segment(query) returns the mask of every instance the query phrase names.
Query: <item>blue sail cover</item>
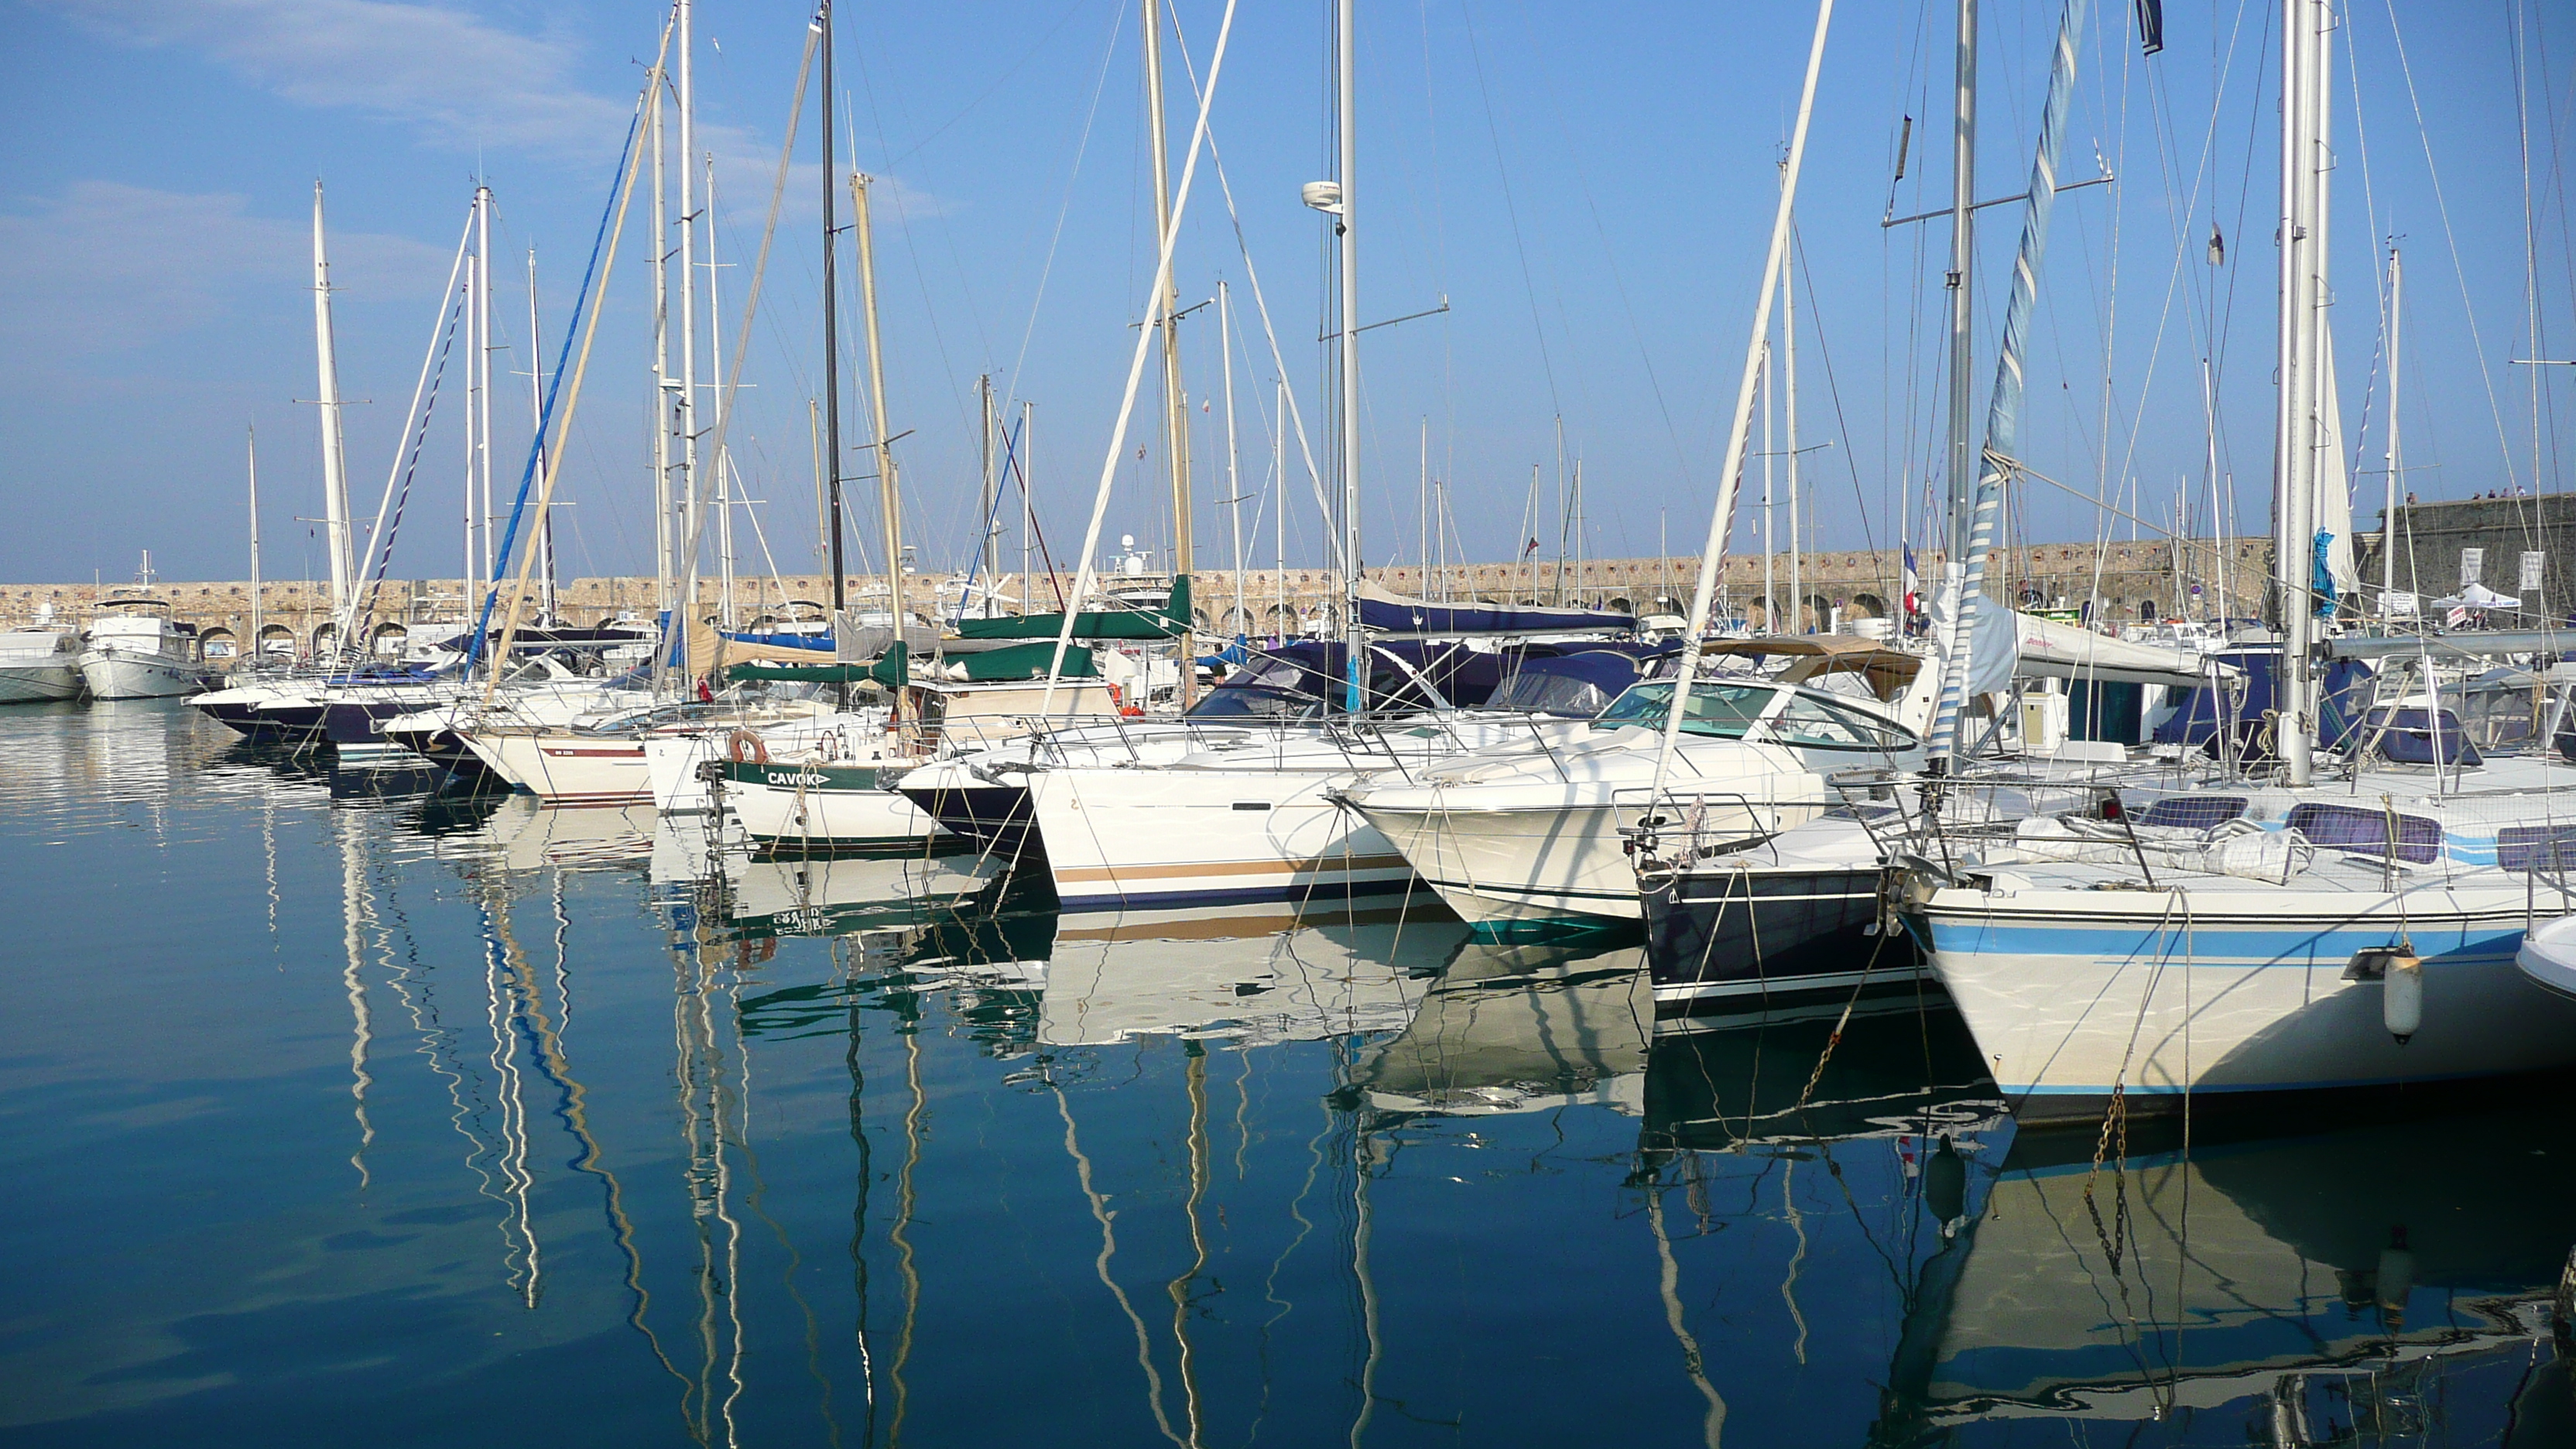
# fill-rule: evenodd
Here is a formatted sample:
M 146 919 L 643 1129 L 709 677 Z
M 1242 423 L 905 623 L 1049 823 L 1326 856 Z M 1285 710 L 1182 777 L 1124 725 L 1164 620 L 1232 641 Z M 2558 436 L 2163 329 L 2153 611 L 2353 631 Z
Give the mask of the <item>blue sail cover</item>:
M 2226 649 L 2214 657 L 2242 672 L 2241 679 L 2226 686 L 2224 691 L 2204 685 L 2189 691 L 2177 709 L 2153 731 L 2154 743 L 2201 746 L 2219 732 L 2229 707 L 2229 694 L 2242 690 L 2229 728 L 2260 724 L 2266 711 L 2276 709 L 2281 661 L 2279 646 Z M 2329 748 L 2340 746 L 2351 733 L 2356 691 L 2371 678 L 2371 670 L 2356 660 L 2335 660 L 2327 667 L 2320 685 L 2318 739 Z
M 1634 631 L 1637 619 L 1631 614 L 1592 610 L 1503 605 L 1482 603 L 1444 604 L 1403 596 L 1371 586 L 1362 588 L 1359 604 L 1363 627 L 1381 633 L 1436 635 L 1440 636 L 1503 635 L 1592 631 Z

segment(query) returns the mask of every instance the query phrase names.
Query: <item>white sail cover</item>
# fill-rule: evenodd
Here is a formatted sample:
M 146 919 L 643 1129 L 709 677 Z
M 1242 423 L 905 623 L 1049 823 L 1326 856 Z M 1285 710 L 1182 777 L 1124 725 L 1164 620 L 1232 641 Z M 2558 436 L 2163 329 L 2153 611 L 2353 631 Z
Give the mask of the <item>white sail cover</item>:
M 2352 478 L 2345 443 L 2330 332 L 2321 321 L 2323 337 L 2322 400 L 2325 447 L 2317 469 L 2315 529 L 2329 536 L 2326 565 L 2338 600 L 2337 615 L 2349 618 L 2357 614 L 2359 581 L 2352 537 Z
M 1975 638 L 1961 698 L 2006 691 L 2015 669 L 2014 639 L 1999 625 L 2009 612 L 1987 597 L 1975 615 L 1983 625 Z M 1935 592 L 1928 609 L 1934 639 L 1949 638 L 1950 623 L 1958 608 L 1960 585 L 1955 579 L 1945 583 Z
M 2213 674 L 2233 675 L 2233 667 L 2204 657 L 2196 650 L 2181 650 L 2127 641 L 2026 613 L 2018 613 L 2017 672 L 2026 676 L 2117 682 L 2191 686 L 2208 682 Z

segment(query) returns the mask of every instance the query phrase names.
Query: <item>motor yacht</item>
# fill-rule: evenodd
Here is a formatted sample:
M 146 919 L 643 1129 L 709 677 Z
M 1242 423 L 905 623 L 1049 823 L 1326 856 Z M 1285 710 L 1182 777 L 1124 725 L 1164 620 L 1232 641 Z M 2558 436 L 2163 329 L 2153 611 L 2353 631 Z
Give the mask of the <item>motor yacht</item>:
M 1805 823 L 1843 803 L 1831 777 L 1850 771 L 1915 768 L 1924 756 L 1921 738 L 1910 722 L 1928 714 L 1932 674 L 1917 657 L 1858 640 L 1734 640 L 1720 650 L 1752 659 L 1785 654 L 1793 665 L 1776 676 L 1742 671 L 1694 684 L 1660 798 L 1654 792 L 1674 686 L 1669 680 L 1640 681 L 1584 726 L 1556 737 L 1515 737 L 1414 772 L 1382 771 L 1337 793 L 1462 917 L 1498 932 L 1594 927 L 1641 918 L 1630 840 L 1650 817 L 1670 819 L 1695 835 L 1751 842 Z
M 120 594 L 104 600 L 84 636 L 88 646 L 79 659 L 79 670 L 92 697 L 103 700 L 186 696 L 207 690 L 218 675 L 204 660 L 196 626 L 176 619 L 170 602 L 148 594 Z
M 77 636 L 62 630 L 40 628 L 0 631 L 0 704 L 75 700 L 85 686 L 80 667 L 81 649 Z

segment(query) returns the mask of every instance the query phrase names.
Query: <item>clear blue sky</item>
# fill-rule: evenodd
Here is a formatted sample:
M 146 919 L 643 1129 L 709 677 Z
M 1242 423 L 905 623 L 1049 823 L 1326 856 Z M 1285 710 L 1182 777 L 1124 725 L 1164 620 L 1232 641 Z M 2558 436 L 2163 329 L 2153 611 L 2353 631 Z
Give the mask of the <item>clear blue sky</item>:
M 395 4 L 378 0 L 29 0 L 6 8 L 0 136 L 14 162 L 0 208 L 0 579 L 124 579 L 146 547 L 169 578 L 244 576 L 243 429 L 258 424 L 270 576 L 319 568 L 308 519 L 320 510 L 306 232 L 311 181 L 329 186 L 344 394 L 355 510 L 372 515 L 476 174 L 499 195 L 501 257 L 537 247 L 550 354 L 664 13 L 643 0 Z M 1365 362 L 1369 562 L 1415 558 L 1420 428 L 1469 556 L 1512 555 L 1539 464 L 1539 533 L 1555 549 L 1557 424 L 1584 467 L 1590 552 L 1693 551 L 1705 522 L 1813 10 L 1805 4 L 1584 6 L 1361 0 L 1363 318 L 1452 304 L 1448 315 L 1369 333 Z M 890 180 L 878 231 L 890 384 L 915 538 L 929 567 L 961 561 L 973 537 L 975 376 L 1038 404 L 1037 497 L 1059 558 L 1073 551 L 1101 467 L 1152 260 L 1134 13 L 1117 0 L 894 6 L 843 3 L 840 82 L 859 164 Z M 2270 456 L 2277 6 L 2205 0 L 2168 4 L 2166 52 L 2140 59 L 2127 4 L 2095 0 L 2065 174 L 2090 174 L 2097 151 L 2120 180 L 2063 198 L 2045 278 L 2022 453 L 2032 468 L 2165 522 L 2185 486 L 2205 516 L 2202 357 L 2214 357 L 2222 474 L 2233 476 L 2240 528 L 2264 529 Z M 2561 145 L 2576 98 L 2576 17 L 2559 4 L 2355 0 L 2337 58 L 2336 321 L 2346 424 L 2379 468 L 2377 237 L 2404 236 L 2408 282 L 2404 408 L 2410 483 L 2429 498 L 2535 481 L 2530 356 L 2576 354 Z M 1905 498 L 1937 444 L 1943 224 L 1882 230 L 1881 215 L 1939 206 L 1946 185 L 1950 5 L 1847 0 L 1836 14 L 1801 200 L 1801 438 L 1819 547 L 1856 547 L 1923 532 Z M 1213 120 L 1241 223 L 1310 427 L 1319 416 L 1316 333 L 1325 236 L 1296 189 L 1326 173 L 1323 4 L 1244 5 Z M 807 403 L 820 374 L 811 101 L 733 439 L 778 565 L 810 570 L 815 552 Z M 572 443 L 565 569 L 582 574 L 649 569 L 647 285 L 639 199 Z M 697 60 L 705 146 L 717 154 L 729 350 L 806 28 L 800 6 L 704 0 Z M 2056 2 L 1987 0 L 1980 194 L 2022 190 Z M 1270 364 L 1215 174 L 1194 198 L 1178 271 L 1185 302 L 1236 283 L 1244 486 L 1268 497 Z M 392 568 L 396 576 L 457 572 L 461 394 L 451 385 L 434 422 Z M 1199 414 L 1201 562 L 1224 563 L 1221 410 Z M 2018 209 L 1985 211 L 1978 416 Z M 2036 486 L 2016 506 L 2027 538 L 2088 539 L 2102 526 L 2094 504 Z M 1107 531 L 1166 534 L 1160 483 L 1128 447 Z M 2538 485 L 2558 487 L 2552 435 L 2576 368 L 2541 377 Z M 1219 390 L 1213 313 L 1185 323 L 1193 396 Z M 1319 530 L 1292 445 L 1291 562 L 1313 562 Z M 1177 16 L 1203 75 L 1222 5 L 1180 0 Z M 524 299 L 505 264 L 505 366 L 525 367 Z M 513 479 L 528 414 L 515 380 L 497 411 Z M 1907 178 L 1890 188 L 1900 117 L 1917 118 Z M 1175 168 L 1191 101 L 1173 55 Z M 2213 217 L 2228 241 L 2223 268 L 2204 260 Z M 2366 475 L 2358 515 L 2370 527 L 2381 480 Z

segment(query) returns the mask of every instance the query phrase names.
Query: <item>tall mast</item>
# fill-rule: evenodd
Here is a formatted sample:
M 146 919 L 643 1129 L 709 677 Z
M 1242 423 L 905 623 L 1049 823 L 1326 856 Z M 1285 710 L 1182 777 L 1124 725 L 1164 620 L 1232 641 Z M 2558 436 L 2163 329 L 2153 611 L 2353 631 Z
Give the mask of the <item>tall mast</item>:
M 1228 504 L 1232 530 L 1235 609 L 1232 627 L 1224 631 L 1230 639 L 1238 633 L 1249 633 L 1245 626 L 1242 534 L 1240 512 L 1239 455 L 1232 362 L 1230 315 L 1230 289 L 1221 278 L 1218 289 L 1218 313 L 1222 367 Z
M 654 78 L 648 130 L 651 153 L 651 206 L 655 253 L 653 260 L 653 343 L 655 388 L 653 396 L 654 530 L 656 557 L 656 609 L 666 615 L 666 628 L 681 628 L 673 591 L 674 543 L 671 524 L 672 396 L 679 383 L 670 373 L 669 337 L 668 257 L 664 240 L 668 235 L 662 89 L 658 73 Z
M 1764 282 L 1749 333 L 1709 527 L 1700 562 L 1681 657 L 1648 800 L 1658 799 L 1666 783 L 1687 710 L 1691 682 L 1700 665 L 1698 644 L 1708 627 L 1727 542 L 1732 535 L 1759 369 L 1772 323 L 1774 293 L 1788 244 L 1791 210 L 1801 170 L 1834 0 L 1820 0 L 1762 274 Z
M 464 378 L 466 393 L 462 433 L 464 448 L 462 486 L 462 549 L 460 560 L 464 599 L 478 598 L 485 573 L 482 550 L 485 531 L 482 522 L 486 504 L 480 484 L 478 423 L 481 414 L 480 375 L 478 364 L 485 356 L 486 337 L 477 329 L 485 319 L 478 303 L 478 270 L 474 256 L 468 255 L 463 264 L 465 365 Z M 469 212 L 469 250 L 475 222 L 481 219 L 484 192 L 478 183 Z
M 705 190 L 702 205 L 706 215 L 707 249 L 707 312 L 709 323 L 710 363 L 707 372 L 711 387 L 723 375 L 721 311 L 716 229 L 713 217 L 716 196 L 714 161 L 711 151 L 699 159 L 704 168 Z M 720 454 L 715 460 L 723 619 L 728 628 L 737 625 L 736 581 L 737 567 L 734 537 L 734 476 L 726 456 Z
M 2312 670 L 2314 526 L 2321 367 L 2317 347 L 2326 265 L 2324 242 L 2326 58 L 2323 34 L 2328 18 L 2321 0 L 2284 0 L 2284 36 L 2281 181 L 2282 212 L 2274 556 L 2283 635 L 2281 706 L 2285 720 L 2276 737 L 2286 783 L 2296 788 L 2312 781 L 2312 732 L 2316 725 Z
M 978 571 L 983 581 L 985 600 L 982 617 L 993 617 L 999 557 L 996 518 L 998 503 L 998 481 L 996 447 L 998 419 L 990 375 L 983 374 L 978 381 L 982 442 L 982 475 L 979 505 L 979 527 L 982 533 L 978 557 Z
M 1805 612 L 1807 598 L 1803 588 L 1801 514 L 1802 504 L 1797 403 L 1797 363 L 1794 301 L 1797 240 L 1793 215 L 1788 248 L 1782 260 L 1779 282 L 1784 352 L 1783 423 L 1785 447 L 1785 476 L 1789 514 L 1789 578 L 1793 601 L 1793 633 L 1809 632 Z
M 1421 552 L 1422 578 L 1422 596 L 1428 599 L 1432 565 L 1430 493 L 1428 461 L 1428 419 L 1426 414 L 1420 421 L 1418 468 L 1418 540 Z
M 1024 616 L 1029 614 L 1033 588 L 1031 572 L 1033 524 L 1033 504 L 1030 494 L 1030 477 L 1033 467 L 1034 402 L 1024 400 L 1022 404 L 1022 422 L 1017 449 L 1019 489 L 1022 501 L 1020 539 L 1021 565 L 1019 577 L 1020 613 Z
M 696 353 L 697 295 L 696 237 L 698 214 L 694 117 L 692 21 L 694 0 L 676 0 L 678 137 L 680 321 L 681 372 L 677 391 L 671 396 L 672 427 L 678 441 L 677 482 L 684 523 L 675 536 L 694 542 L 700 537 L 699 517 L 702 505 L 694 405 L 699 382 Z M 694 549 L 685 569 L 690 596 L 682 605 L 693 616 L 697 609 L 697 559 Z M 666 232 L 658 245 L 666 249 L 670 246 Z
M 836 618 L 846 606 L 846 595 L 838 369 L 835 214 L 837 183 L 833 133 L 833 48 L 830 0 L 821 0 L 814 23 L 820 35 L 822 194 L 822 295 L 824 358 L 824 445 L 828 551 L 831 576 L 831 602 Z
M 1953 619 L 1943 643 L 1944 664 L 1930 745 L 1934 770 L 1947 770 L 1960 741 L 1958 722 L 1967 699 L 1976 656 L 1975 641 L 1986 629 L 2011 628 L 2009 613 L 1996 614 L 1984 594 L 1984 578 L 2002 516 L 2007 470 L 2018 455 L 2018 428 L 2024 392 L 2023 358 L 2037 301 L 2037 279 L 2044 257 L 2056 192 L 2056 166 L 2071 103 L 2088 0 L 2065 0 L 2053 50 L 2019 239 L 2010 279 L 1976 484 L 1968 501 L 1969 531 L 1965 556 L 1952 559 L 1950 568 L 1959 581 Z
M 1360 436 L 1357 421 L 1360 399 L 1355 164 L 1355 0 L 1338 0 L 1336 45 L 1338 226 L 1340 279 L 1340 425 L 1342 449 L 1342 522 L 1344 549 L 1344 628 L 1346 640 L 1346 709 L 1355 715 L 1364 709 L 1365 637 L 1360 623 L 1359 598 L 1362 576 L 1359 500 Z
M 1277 382 L 1272 427 L 1273 442 L 1272 489 L 1280 495 L 1272 500 L 1274 520 L 1274 621 L 1279 624 L 1278 635 L 1283 646 L 1291 638 L 1285 579 L 1285 500 L 1284 445 L 1287 411 L 1287 389 L 1283 378 Z
M 1162 353 L 1166 458 L 1171 490 L 1175 575 L 1187 576 L 1193 569 L 1189 420 L 1178 345 L 1177 280 L 1167 275 L 1164 293 L 1157 301 Z M 1148 131 L 1158 239 L 1170 233 L 1171 205 L 1163 82 L 1161 0 L 1141 0 L 1143 61 L 1147 91 Z M 1180 673 L 1180 703 L 1185 710 L 1195 699 L 1195 672 L 1188 657 L 1192 650 L 1185 630 Z
M 1776 451 L 1773 427 L 1776 393 L 1772 385 L 1772 353 L 1768 337 L 1761 344 L 1758 384 L 1762 410 L 1762 520 L 1763 590 L 1766 633 L 1796 633 L 1794 604 L 1791 623 L 1787 630 L 1780 627 L 1776 571 L 1774 469 Z
M 2402 309 L 2402 264 L 2400 250 L 2392 244 L 2389 255 L 2389 310 L 2388 333 L 2389 389 L 2382 547 L 2382 607 L 2384 615 L 2386 595 L 2394 589 L 2394 560 L 2398 534 L 2398 509 L 2401 469 L 2399 396 L 2401 377 L 2399 369 Z
M 880 499 L 883 538 L 892 624 L 897 639 L 901 639 L 905 616 L 902 573 L 901 510 L 897 467 L 892 451 L 874 270 L 869 189 L 873 179 L 862 173 L 852 173 L 851 182 L 863 298 Z
M 1951 296 L 1948 380 L 1947 475 L 1949 524 L 1945 575 L 1960 569 L 1968 548 L 1976 467 L 1971 418 L 1972 318 L 1974 251 L 1973 199 L 1978 70 L 1978 0 L 1959 0 L 1956 51 L 1951 266 L 1946 280 Z
M 527 253 L 527 282 L 529 335 L 529 368 L 532 428 L 543 416 L 543 371 L 535 248 L 532 244 Z M 540 606 L 542 616 L 551 621 L 557 619 L 556 560 L 551 509 L 541 511 L 536 540 L 541 551 Z M 538 477 L 546 476 L 545 440 L 541 434 L 535 441 L 535 472 Z
M 337 375 L 331 292 L 325 237 L 323 187 L 318 179 L 314 185 L 313 228 L 313 267 L 319 406 L 327 548 L 335 619 L 346 610 L 351 590 L 353 566 L 350 543 L 341 404 Z
M 476 402 L 472 427 L 475 444 L 475 475 L 469 484 L 475 495 L 473 514 L 477 518 L 480 578 L 488 582 L 494 570 L 491 436 L 492 378 L 491 356 L 493 348 L 490 253 L 490 217 L 492 194 L 488 186 L 478 185 L 476 196 L 477 242 L 472 274 L 477 345 L 470 356 Z
M 261 637 L 264 627 L 256 456 L 256 434 L 255 425 L 248 430 L 247 450 L 249 510 L 250 578 L 251 608 L 249 651 L 250 662 L 255 664 L 260 661 Z

